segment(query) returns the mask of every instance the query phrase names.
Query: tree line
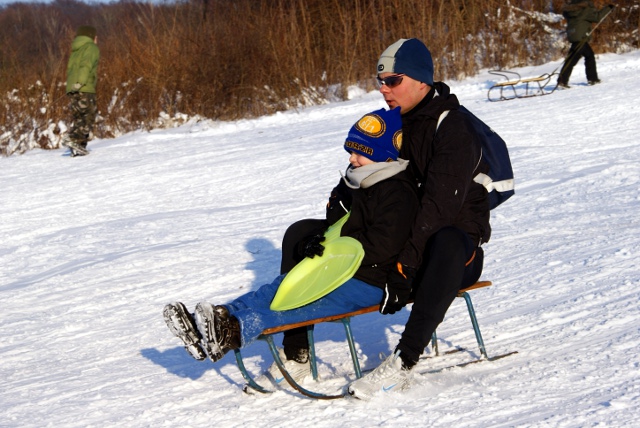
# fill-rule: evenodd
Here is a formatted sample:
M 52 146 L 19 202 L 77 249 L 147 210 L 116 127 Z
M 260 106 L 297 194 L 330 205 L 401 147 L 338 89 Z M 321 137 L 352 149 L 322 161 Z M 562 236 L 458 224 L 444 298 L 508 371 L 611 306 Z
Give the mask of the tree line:
M 375 82 L 375 64 L 380 53 L 398 38 L 418 37 L 425 42 L 433 54 L 436 80 L 460 79 L 486 68 L 507 68 L 540 64 L 563 57 L 568 49 L 561 12 L 564 0 L 196 0 L 157 3 L 122 0 L 118 2 L 88 4 L 72 0 L 56 0 L 50 3 L 16 3 L 0 7 L 0 149 L 3 155 L 22 152 L 34 147 L 57 148 L 68 117 L 65 92 L 66 68 L 71 42 L 79 25 L 92 25 L 97 28 L 101 59 L 99 68 L 98 99 L 99 118 L 94 131 L 97 137 L 107 138 L 133 130 L 169 126 L 194 117 L 223 120 L 253 117 L 343 98 L 350 84 L 373 90 Z M 640 0 L 619 0 L 615 13 L 598 28 L 592 44 L 596 52 L 623 52 L 639 48 Z

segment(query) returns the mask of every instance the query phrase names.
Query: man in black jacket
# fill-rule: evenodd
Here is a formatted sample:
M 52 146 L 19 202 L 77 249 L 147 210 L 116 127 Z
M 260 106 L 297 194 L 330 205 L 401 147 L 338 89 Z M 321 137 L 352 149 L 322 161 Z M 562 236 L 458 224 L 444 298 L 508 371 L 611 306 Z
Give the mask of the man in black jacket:
M 558 86 L 562 88 L 569 88 L 568 84 L 573 69 L 581 57 L 585 57 L 585 68 L 587 80 L 589 85 L 600 83 L 597 71 L 595 55 L 589 43 L 592 23 L 600 22 L 615 6 L 609 5 L 598 11 L 591 0 L 570 0 L 568 5 L 563 9 L 563 15 L 567 22 L 567 37 L 571 45 L 569 52 L 561 70 L 558 80 Z
M 410 385 L 410 369 L 415 365 L 460 289 L 472 284 L 479 278 L 483 263 L 483 253 L 480 245 L 489 240 L 491 231 L 489 220 L 490 211 L 487 190 L 472 179 L 479 172 L 486 172 L 486 166 L 481 159 L 481 144 L 464 115 L 455 110 L 461 105 L 445 83 L 433 81 L 433 64 L 430 52 L 419 39 L 400 39 L 385 50 L 378 61 L 377 70 L 381 93 L 390 108 L 401 107 L 403 127 L 403 144 L 400 156 L 409 161 L 409 170 L 420 189 L 421 207 L 416 217 L 406 219 L 413 222 L 411 237 L 398 257 L 397 267 L 388 274 L 380 313 L 392 314 L 404 307 L 411 296 L 415 300 L 403 334 L 393 354 L 373 371 L 349 386 L 349 393 L 357 398 L 368 399 L 379 391 L 402 390 Z M 439 117 L 446 110 L 450 111 L 447 117 L 436 130 Z

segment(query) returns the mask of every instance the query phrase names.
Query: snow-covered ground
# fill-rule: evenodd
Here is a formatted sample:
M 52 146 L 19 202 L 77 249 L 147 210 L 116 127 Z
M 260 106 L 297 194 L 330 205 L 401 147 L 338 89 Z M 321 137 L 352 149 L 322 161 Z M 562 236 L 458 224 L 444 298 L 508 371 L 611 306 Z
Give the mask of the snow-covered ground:
M 171 130 L 132 133 L 115 139 L 92 141 L 90 157 L 70 158 L 63 151 L 36 151 L 0 160 L 0 338 L 0 427 L 159 427 L 192 426 L 365 427 L 376 426 L 535 427 L 637 426 L 640 409 L 640 220 L 640 81 L 640 53 L 599 55 L 600 86 L 587 87 L 581 62 L 574 71 L 571 88 L 544 97 L 489 103 L 485 94 L 493 77 L 487 73 L 450 85 L 464 104 L 498 131 L 509 144 L 517 181 L 516 196 L 492 213 L 493 237 L 487 245 L 484 277 L 495 284 L 472 294 L 489 355 L 519 351 L 509 358 L 417 376 L 413 390 L 364 402 L 352 399 L 319 402 L 284 390 L 268 396 L 246 396 L 241 390 L 243 380 L 231 353 L 218 363 L 193 361 L 165 327 L 161 314 L 164 304 L 179 299 L 191 307 L 202 299 L 221 304 L 270 280 L 278 273 L 280 242 L 286 227 L 297 219 L 323 216 L 325 200 L 348 160 L 342 144 L 349 128 L 363 113 L 385 106 L 379 93 L 355 93 L 350 101 L 231 123 L 198 123 Z M 323 382 L 306 386 L 330 393 L 340 391 L 354 375 L 341 325 L 320 325 L 315 332 Z M 395 345 L 408 314 L 407 310 L 393 316 L 365 315 L 352 320 L 363 368 L 373 368 Z M 419 366 L 423 372 L 479 356 L 463 300 L 457 299 L 439 329 L 440 351 L 460 345 L 469 352 L 426 359 Z M 255 374 L 269 365 L 268 346 L 260 342 L 244 350 L 248 369 Z M 559 62 L 521 70 L 525 76 L 554 71 Z

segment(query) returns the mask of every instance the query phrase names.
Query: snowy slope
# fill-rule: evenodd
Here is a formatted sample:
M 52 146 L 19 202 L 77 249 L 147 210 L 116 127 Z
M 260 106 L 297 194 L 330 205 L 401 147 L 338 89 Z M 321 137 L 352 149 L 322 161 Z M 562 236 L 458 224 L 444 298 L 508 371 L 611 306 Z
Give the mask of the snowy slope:
M 517 181 L 516 196 L 492 213 L 493 237 L 487 245 L 484 277 L 495 285 L 472 293 L 489 355 L 518 350 L 517 356 L 417 377 L 413 390 L 363 403 L 356 400 L 316 401 L 283 391 L 266 397 L 249 397 L 241 392 L 242 379 L 231 353 L 217 363 L 193 361 L 168 332 L 160 314 L 164 304 L 179 298 L 190 307 L 204 299 L 219 304 L 271 280 L 278 273 L 280 241 L 287 226 L 298 219 L 323 215 L 325 199 L 348 159 L 341 146 L 349 127 L 364 113 L 385 106 L 379 93 L 355 93 L 351 101 L 231 123 L 198 123 L 171 130 L 129 134 L 116 139 L 92 141 L 90 157 L 72 159 L 60 151 L 37 151 L 0 160 L 0 299 L 0 427 L 76 427 L 243 426 L 314 427 L 425 426 L 488 427 L 532 426 L 567 427 L 635 425 L 640 414 L 639 340 L 640 233 L 638 211 L 640 204 L 640 83 L 640 52 L 598 57 L 602 85 L 588 87 L 580 64 L 573 73 L 573 88 L 543 97 L 495 103 L 485 101 L 492 76 L 486 73 L 460 82 L 448 82 L 464 104 L 493 127 L 509 144 Z M 392 316 L 366 315 L 352 321 L 364 368 L 372 367 L 395 346 L 408 311 Z M 322 325 L 317 330 L 320 371 L 326 382 L 308 387 L 335 393 L 352 378 L 352 366 L 340 325 Z M 439 331 L 441 351 L 459 345 L 470 352 L 424 360 L 419 367 L 425 371 L 478 356 L 464 303 L 456 300 Z M 244 351 L 248 369 L 255 373 L 269 365 L 267 345 L 259 343 Z M 559 63 L 521 70 L 524 76 L 553 71 Z

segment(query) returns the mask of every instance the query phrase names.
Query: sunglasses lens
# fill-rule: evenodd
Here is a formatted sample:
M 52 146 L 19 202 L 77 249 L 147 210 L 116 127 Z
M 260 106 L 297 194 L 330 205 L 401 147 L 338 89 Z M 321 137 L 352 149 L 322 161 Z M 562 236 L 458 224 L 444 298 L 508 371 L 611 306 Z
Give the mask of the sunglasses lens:
M 383 79 L 377 76 L 377 80 L 380 87 L 384 85 L 385 85 L 390 88 L 396 87 L 397 86 L 401 83 L 403 79 L 403 75 L 396 75 L 392 76 L 389 76 Z

